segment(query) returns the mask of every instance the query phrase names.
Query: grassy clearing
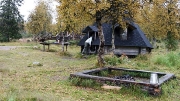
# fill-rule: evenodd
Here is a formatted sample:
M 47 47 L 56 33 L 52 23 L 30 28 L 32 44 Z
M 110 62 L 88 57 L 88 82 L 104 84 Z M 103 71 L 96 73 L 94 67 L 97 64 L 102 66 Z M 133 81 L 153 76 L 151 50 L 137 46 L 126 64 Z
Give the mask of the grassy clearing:
M 0 43 L 0 46 L 28 46 L 30 47 L 19 48 L 11 50 L 0 50 L 0 100 L 5 101 L 67 101 L 82 101 L 80 100 L 89 101 L 125 101 L 123 100 L 130 101 L 134 100 L 139 101 L 148 101 L 152 100 L 159 101 L 178 101 L 180 98 L 180 73 L 179 69 L 180 67 L 179 62 L 170 62 L 174 59 L 173 61 L 180 61 L 180 58 L 178 58 L 179 50 L 175 52 L 171 53 L 163 49 L 159 50 L 153 50 L 152 55 L 140 56 L 134 59 L 126 59 L 116 64 L 115 63 L 116 67 L 124 67 L 134 69 L 138 69 L 156 71 L 172 73 L 176 75 L 177 79 L 172 80 L 162 85 L 163 93 L 160 97 L 153 97 L 141 92 L 135 88 L 123 88 L 119 91 L 108 90 L 104 90 L 100 88 L 89 88 L 88 86 L 91 86 L 91 80 L 84 81 L 83 85 L 84 85 L 88 87 L 77 86 L 72 85 L 68 80 L 70 73 L 73 73 L 88 69 L 95 68 L 96 60 L 96 56 L 92 56 L 84 58 L 79 54 L 80 50 L 80 47 L 74 46 L 68 46 L 68 52 L 64 53 L 65 56 L 60 52 L 61 46 L 50 45 L 51 52 L 42 52 L 42 46 L 36 43 L 28 42 L 30 43 L 19 43 L 17 42 L 13 43 Z M 113 58 L 111 63 L 114 64 L 114 61 L 117 61 L 117 58 Z M 33 65 L 34 62 L 38 62 L 42 65 Z M 168 65 L 165 63 L 169 63 Z

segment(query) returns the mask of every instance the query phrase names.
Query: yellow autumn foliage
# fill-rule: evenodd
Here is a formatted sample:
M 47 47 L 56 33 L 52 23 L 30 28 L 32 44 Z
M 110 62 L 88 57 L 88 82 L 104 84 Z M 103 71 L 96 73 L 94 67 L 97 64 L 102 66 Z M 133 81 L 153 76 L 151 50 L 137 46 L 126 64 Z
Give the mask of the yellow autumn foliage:
M 123 18 L 128 17 L 134 17 L 138 11 L 136 8 L 140 7 L 139 2 L 134 2 L 134 0 L 99 0 L 101 2 L 96 2 L 97 0 L 56 0 L 59 2 L 59 6 L 57 8 L 58 17 L 57 20 L 58 24 L 56 25 L 59 26 L 59 30 L 64 31 L 74 31 L 78 32 L 82 30 L 79 30 L 83 28 L 86 26 L 94 23 L 96 19 L 96 13 L 97 11 L 101 11 L 102 13 L 102 21 L 105 22 L 110 22 L 113 20 L 120 24 L 125 28 L 126 27 L 126 23 Z M 127 14 L 125 13 L 126 11 L 130 13 Z M 116 8 L 113 8 L 114 7 Z
M 50 31 L 52 22 L 52 18 L 49 8 L 50 10 L 48 3 L 47 3 L 44 1 L 42 1 L 40 0 L 35 8 L 30 14 L 28 18 L 28 20 L 26 24 L 27 31 L 33 34 L 37 34 L 43 31 L 51 32 Z
M 136 22 L 141 25 L 141 27 L 148 37 L 152 38 L 154 37 L 158 39 L 162 39 L 167 37 L 167 32 L 171 31 L 171 32 L 176 39 L 180 38 L 179 37 L 179 15 L 177 1 L 179 0 L 135 0 L 137 1 L 131 0 L 99 0 L 101 2 L 94 2 L 98 0 L 57 0 L 59 2 L 59 6 L 57 7 L 58 15 L 57 22 L 58 22 L 57 26 L 59 27 L 59 31 L 68 31 L 81 32 L 82 28 L 86 27 L 86 26 L 94 23 L 96 19 L 96 11 L 100 11 L 103 12 L 102 17 L 102 22 L 110 22 L 115 21 L 115 23 L 119 23 L 123 28 L 127 27 L 126 25 L 126 21 L 123 20 L 123 18 L 131 18 Z M 129 12 L 127 13 L 124 12 Z
M 143 30 L 148 36 L 148 37 L 152 38 L 163 39 L 167 37 L 167 33 L 170 32 L 175 39 L 179 39 L 179 17 L 178 6 L 177 4 L 178 0 L 153 0 L 151 3 L 147 2 L 142 5 L 144 7 L 140 10 L 139 14 L 136 15 L 136 21 L 139 22 Z

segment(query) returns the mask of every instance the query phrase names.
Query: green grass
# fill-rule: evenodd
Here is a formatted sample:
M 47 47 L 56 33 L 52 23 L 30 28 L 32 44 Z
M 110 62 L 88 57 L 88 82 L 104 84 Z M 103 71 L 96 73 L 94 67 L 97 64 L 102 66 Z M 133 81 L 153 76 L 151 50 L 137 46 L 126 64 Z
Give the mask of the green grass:
M 172 53 L 172 56 L 168 56 L 172 52 L 166 52 L 166 50 L 154 50 L 151 55 L 147 56 L 148 57 L 141 56 L 138 58 L 132 59 L 128 59 L 120 63 L 116 64 L 116 67 L 124 67 L 132 69 L 139 69 L 155 71 L 173 73 L 176 75 L 177 79 L 173 79 L 162 85 L 163 93 L 161 96 L 156 97 L 150 96 L 145 93 L 140 92 L 137 88 L 123 88 L 119 91 L 107 91 L 100 88 L 91 88 L 92 84 L 92 80 L 86 80 L 79 86 L 71 85 L 73 84 L 69 81 L 69 77 L 71 73 L 79 72 L 93 68 L 95 68 L 96 60 L 96 56 L 91 56 L 87 58 L 76 58 L 81 57 L 80 53 L 80 47 L 74 46 L 68 46 L 68 52 L 60 55 L 61 50 L 61 46 L 53 45 L 50 46 L 50 49 L 55 51 L 45 52 L 41 51 L 43 46 L 36 43 L 31 42 L 27 43 L 21 43 L 16 42 L 12 43 L 0 43 L 0 46 L 28 46 L 30 47 L 19 48 L 11 50 L 0 50 L 0 101 L 62 101 L 116 101 L 133 101 L 131 100 L 140 101 L 149 101 L 153 100 L 158 101 L 178 101 L 180 98 L 180 73 L 179 68 L 176 62 L 174 64 L 171 60 L 170 63 L 171 65 L 156 63 L 159 57 L 168 57 L 174 61 L 177 59 L 176 55 L 178 55 L 180 51 L 178 50 Z M 33 62 L 39 62 L 42 66 L 32 66 Z M 36 46 L 39 48 L 32 48 Z M 165 58 L 161 58 L 161 60 Z M 73 81 L 76 82 L 76 80 Z
M 179 68 L 180 66 L 180 57 L 179 59 L 180 54 L 176 52 L 170 52 L 166 54 L 162 54 L 155 57 L 154 61 L 155 59 L 154 63 L 155 61 L 155 64 L 161 65 L 164 65 L 168 67 L 175 67 Z

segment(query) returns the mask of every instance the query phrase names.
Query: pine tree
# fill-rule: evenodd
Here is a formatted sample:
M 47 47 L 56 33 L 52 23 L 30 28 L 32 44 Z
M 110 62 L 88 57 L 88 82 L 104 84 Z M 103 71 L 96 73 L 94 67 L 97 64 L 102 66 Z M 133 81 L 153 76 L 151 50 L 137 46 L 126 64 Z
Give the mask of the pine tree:
M 21 38 L 21 35 L 19 31 L 23 28 L 23 19 L 19 12 L 19 11 L 18 7 L 22 5 L 23 0 L 2 0 L 0 3 L 0 10 L 1 8 L 0 15 L 0 41 L 3 41 L 8 42 L 13 39 L 17 39 Z

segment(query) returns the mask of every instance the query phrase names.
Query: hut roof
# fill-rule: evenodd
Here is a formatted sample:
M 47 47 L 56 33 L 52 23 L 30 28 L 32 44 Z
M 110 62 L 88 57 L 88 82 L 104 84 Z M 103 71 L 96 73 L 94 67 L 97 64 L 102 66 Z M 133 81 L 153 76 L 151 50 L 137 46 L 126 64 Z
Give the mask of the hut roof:
M 98 32 L 98 28 L 95 26 L 88 26 L 81 32 L 85 33 L 92 32 Z

